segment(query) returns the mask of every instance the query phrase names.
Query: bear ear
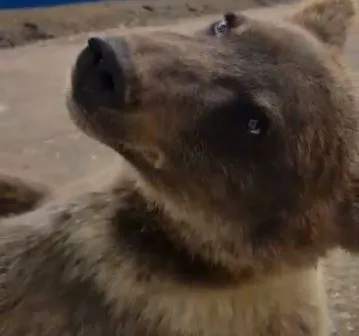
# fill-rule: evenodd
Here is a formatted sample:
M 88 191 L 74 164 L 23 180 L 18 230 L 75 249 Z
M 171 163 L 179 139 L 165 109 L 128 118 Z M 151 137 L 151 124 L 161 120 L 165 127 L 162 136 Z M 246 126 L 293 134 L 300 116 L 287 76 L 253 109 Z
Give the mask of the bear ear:
M 302 26 L 314 34 L 318 39 L 332 47 L 339 49 L 343 49 L 345 43 L 347 38 L 348 31 L 353 19 L 357 13 L 357 7 L 356 0 L 306 0 L 299 7 L 291 18 L 294 22 Z

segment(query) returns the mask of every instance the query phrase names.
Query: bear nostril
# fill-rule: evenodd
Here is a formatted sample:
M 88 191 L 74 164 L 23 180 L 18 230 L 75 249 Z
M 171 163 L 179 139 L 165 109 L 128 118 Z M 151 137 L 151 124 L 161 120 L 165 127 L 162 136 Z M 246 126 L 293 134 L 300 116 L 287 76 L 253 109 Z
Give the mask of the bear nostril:
M 101 70 L 99 74 L 99 78 L 101 85 L 102 90 L 113 91 L 115 90 L 115 85 L 113 76 L 108 72 L 104 70 Z
M 92 52 L 94 59 L 94 64 L 97 65 L 103 62 L 105 52 L 106 53 L 107 48 L 103 41 L 98 38 L 89 38 L 88 43 L 88 47 L 91 52 Z
M 92 37 L 88 41 L 86 46 L 78 56 L 72 74 L 72 99 L 88 113 L 103 112 L 104 108 L 108 110 L 114 110 L 119 112 L 123 112 L 128 102 L 125 101 L 126 93 L 130 91 L 133 84 L 132 77 L 132 69 L 130 57 L 126 41 L 121 38 L 108 38 Z
M 105 41 L 98 38 L 90 38 L 88 41 L 88 46 L 93 55 L 93 64 L 95 68 L 97 68 L 100 89 L 107 91 L 115 91 L 116 89 L 115 85 L 115 81 L 113 73 L 112 74 L 113 69 L 112 69 L 114 61 L 112 53 L 108 45 Z

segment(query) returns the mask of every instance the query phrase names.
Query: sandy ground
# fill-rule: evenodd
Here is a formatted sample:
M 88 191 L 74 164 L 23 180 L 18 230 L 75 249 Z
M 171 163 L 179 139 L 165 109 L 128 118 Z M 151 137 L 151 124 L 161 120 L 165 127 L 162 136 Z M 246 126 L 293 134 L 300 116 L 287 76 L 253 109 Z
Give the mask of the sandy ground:
M 0 12 L 0 26 L 13 40 L 13 45 L 33 42 L 34 38 L 28 38 L 28 31 L 24 34 L 23 23 L 35 23 L 48 34 L 63 38 L 0 51 L 0 169 L 17 174 L 33 176 L 53 186 L 62 187 L 78 179 L 98 171 L 118 159 L 111 151 L 81 134 L 71 123 L 64 105 L 64 84 L 68 69 L 81 47 L 86 35 L 70 37 L 74 32 L 84 32 L 111 27 L 157 24 L 176 20 L 183 17 L 190 17 L 219 12 L 237 8 L 247 8 L 253 5 L 253 0 L 244 0 L 240 3 L 236 0 L 193 0 L 189 3 L 181 0 L 172 1 L 152 0 L 153 1 L 119 4 L 72 6 L 56 9 L 16 12 Z M 328 272 L 327 278 L 330 308 L 336 331 L 335 335 L 348 336 L 359 335 L 359 258 L 351 257 L 337 250 L 325 262 Z M 347 45 L 346 53 L 355 74 L 359 71 L 359 22 L 354 28 Z M 266 0 L 259 0 L 256 4 L 262 3 Z M 359 84 L 359 74 L 355 76 Z
M 107 1 L 103 3 L 97 3 L 78 5 L 69 5 L 52 8 L 18 11 L 0 11 L 0 47 L 10 47 L 27 43 L 35 40 L 51 38 L 92 30 L 100 30 L 117 26 L 139 26 L 158 24 L 162 22 L 188 16 L 193 17 L 225 11 L 235 8 L 247 8 L 256 5 L 267 5 L 273 2 L 287 2 L 295 0 L 182 0 L 146 0 L 138 1 L 133 0 L 129 1 Z

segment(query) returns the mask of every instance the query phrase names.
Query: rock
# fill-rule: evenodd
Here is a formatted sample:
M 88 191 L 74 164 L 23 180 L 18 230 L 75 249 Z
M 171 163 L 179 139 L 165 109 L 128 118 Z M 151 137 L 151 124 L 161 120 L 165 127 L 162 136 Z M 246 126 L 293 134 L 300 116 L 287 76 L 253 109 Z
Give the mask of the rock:
M 54 38 L 54 35 L 46 32 L 46 31 L 39 27 L 38 24 L 31 22 L 24 22 L 23 25 L 24 34 L 28 40 L 41 40 Z
M 154 8 L 152 6 L 148 5 L 142 5 L 142 8 L 148 11 L 153 12 L 154 10 Z
M 191 6 L 188 4 L 186 4 L 186 7 L 189 12 L 197 12 L 197 9 L 196 8 Z

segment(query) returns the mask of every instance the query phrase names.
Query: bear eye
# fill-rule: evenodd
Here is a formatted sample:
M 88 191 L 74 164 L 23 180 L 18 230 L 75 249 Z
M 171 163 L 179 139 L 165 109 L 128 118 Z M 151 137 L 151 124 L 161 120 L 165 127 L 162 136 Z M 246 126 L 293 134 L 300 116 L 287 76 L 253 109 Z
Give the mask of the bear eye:
M 262 136 L 266 134 L 269 128 L 270 123 L 268 117 L 264 111 L 258 106 L 247 103 L 248 104 L 243 104 L 242 109 L 240 114 L 242 119 L 242 124 L 243 130 L 249 137 L 253 138 L 257 138 Z
M 213 27 L 214 35 L 217 36 L 221 36 L 227 34 L 229 30 L 229 26 L 227 22 L 228 21 L 222 20 L 217 22 L 216 22 Z
M 225 14 L 222 20 L 220 20 L 211 25 L 211 31 L 212 35 L 217 36 L 221 36 L 226 35 L 233 29 L 237 28 L 241 25 L 247 20 L 244 16 L 229 12 L 229 13 Z
M 189 139 L 195 143 L 197 142 L 206 147 L 213 153 L 222 157 L 235 158 L 239 155 L 253 155 L 254 151 L 260 152 L 265 147 L 272 128 L 270 117 L 265 109 L 254 102 L 251 97 L 245 94 L 241 94 L 233 100 L 225 102 L 219 102 L 217 106 L 212 108 L 199 119 L 195 131 L 191 130 Z
M 252 136 L 258 136 L 265 132 L 267 128 L 267 126 L 265 120 L 262 120 L 258 118 L 250 118 L 247 123 L 247 132 Z

